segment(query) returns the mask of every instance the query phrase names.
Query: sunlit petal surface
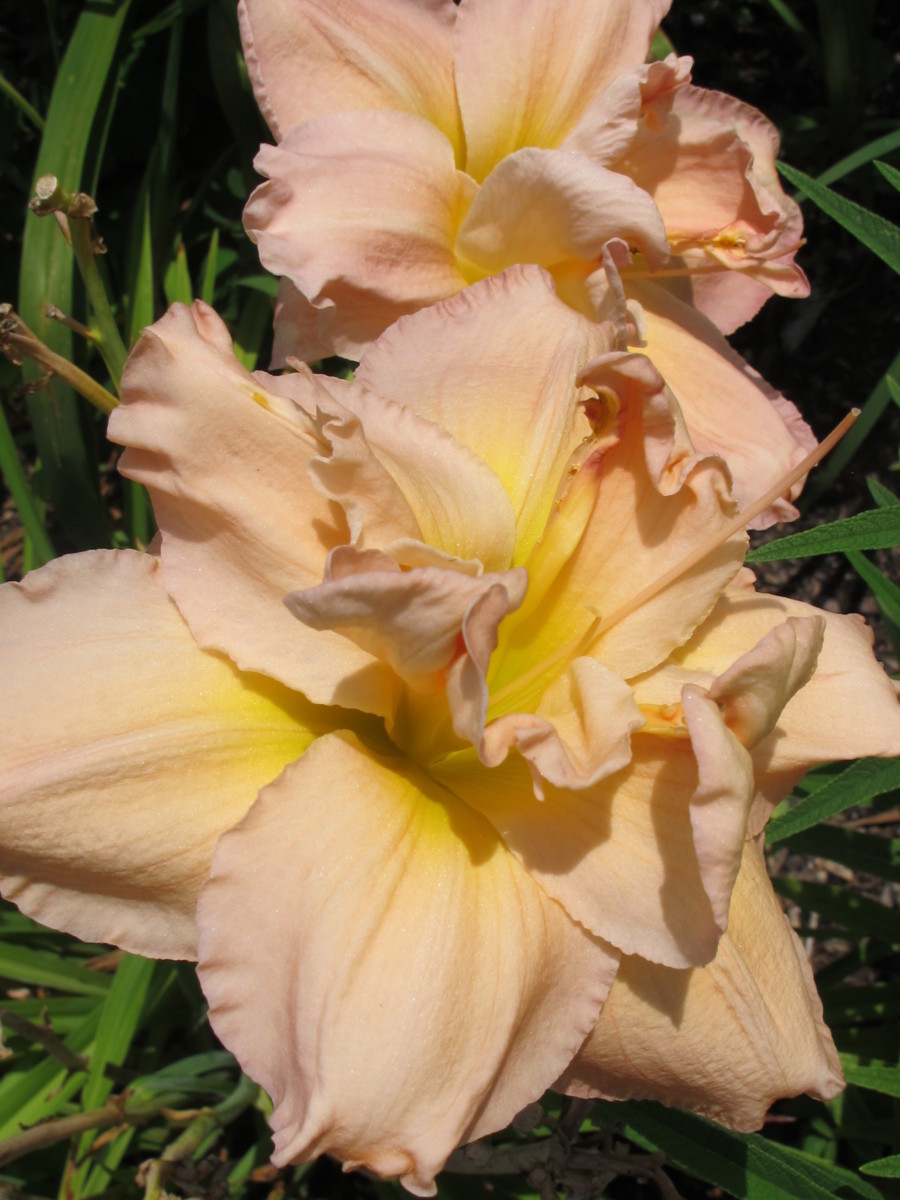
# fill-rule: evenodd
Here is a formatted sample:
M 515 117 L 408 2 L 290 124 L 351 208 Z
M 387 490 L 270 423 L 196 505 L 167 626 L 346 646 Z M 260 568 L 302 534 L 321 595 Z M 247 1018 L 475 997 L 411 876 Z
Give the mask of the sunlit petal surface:
M 700 1113 L 735 1129 L 757 1129 L 774 1098 L 806 1092 L 824 1099 L 831 1098 L 844 1086 L 839 1060 L 822 1018 L 822 1009 L 803 948 L 789 926 L 766 877 L 762 851 L 748 841 L 735 888 L 730 922 L 713 963 L 694 971 L 677 971 L 634 958 L 624 959 L 597 1027 L 560 1082 L 569 1094 L 620 1099 L 652 1098 Z
M 456 1144 L 496 1131 L 558 1080 L 577 1093 L 651 1097 L 686 1105 L 740 1128 L 758 1126 L 771 1099 L 804 1090 L 831 1096 L 840 1081 L 817 1001 L 750 838 L 808 765 L 837 758 L 900 753 L 900 709 L 862 622 L 755 593 L 742 563 L 747 540 L 724 460 L 695 445 L 674 391 L 647 357 L 623 348 L 618 323 L 592 321 L 561 302 L 541 268 L 517 266 L 400 321 L 368 350 L 354 381 L 294 371 L 250 374 L 236 362 L 225 327 L 206 305 L 177 306 L 144 335 L 129 361 L 109 435 L 124 447 L 122 472 L 148 485 L 160 528 L 159 556 L 108 552 L 66 558 L 0 590 L 0 675 L 14 679 L 0 746 L 0 860 L 8 895 L 48 923 L 153 955 L 195 954 L 217 1035 L 271 1094 L 278 1164 L 328 1152 L 426 1194 Z M 605 250 L 613 309 L 625 304 L 614 278 L 629 249 Z M 737 1095 L 734 1071 L 747 1069 L 747 1091 Z
M 723 338 L 754 315 L 771 294 L 805 297 L 809 283 L 794 258 L 803 243 L 800 209 L 782 190 L 775 166 L 779 139 L 773 126 L 750 105 L 690 84 L 691 59 L 670 54 L 664 61 L 646 62 L 655 30 L 670 7 L 665 0 L 465 0 L 460 3 L 348 0 L 327 7 L 318 0 L 243 1 L 241 29 L 256 95 L 281 144 L 262 148 L 256 166 L 268 179 L 251 198 L 244 221 L 265 266 L 288 281 L 276 317 L 275 362 L 336 352 L 357 360 L 395 320 L 515 265 L 537 264 L 550 271 L 561 300 L 591 319 L 607 320 L 615 309 L 618 343 L 645 349 L 679 396 L 696 449 L 726 458 L 741 507 L 776 481 L 808 450 L 813 437 L 794 409 L 735 356 Z M 760 527 L 791 518 L 801 481 L 754 523 Z

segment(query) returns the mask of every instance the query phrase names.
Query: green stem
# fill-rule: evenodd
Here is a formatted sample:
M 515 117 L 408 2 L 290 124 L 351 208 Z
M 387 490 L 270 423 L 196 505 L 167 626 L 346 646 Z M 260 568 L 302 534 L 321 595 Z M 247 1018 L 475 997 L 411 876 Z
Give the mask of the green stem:
M 45 120 L 4 76 L 0 73 L 0 91 L 12 100 L 39 131 L 43 132 L 45 125 Z
M 91 403 L 107 415 L 117 406 L 119 400 L 89 375 L 41 342 L 12 310 L 8 304 L 0 305 L 0 350 L 15 363 L 21 363 L 23 358 L 33 359 L 48 371 L 62 378 Z
M 114 1098 L 101 1108 L 87 1112 L 82 1112 L 40 1123 L 13 1136 L 0 1143 L 0 1165 L 5 1165 L 24 1155 L 46 1148 L 90 1129 L 104 1128 L 123 1123 L 130 1123 L 124 1115 L 120 1099 Z
M 227 1124 L 234 1120 L 247 1108 L 255 1102 L 260 1087 L 245 1075 L 241 1075 L 237 1087 L 225 1100 L 211 1109 L 198 1113 L 178 1138 L 167 1147 L 161 1156 L 150 1164 L 146 1172 L 144 1200 L 161 1200 L 164 1193 L 163 1186 L 172 1165 L 194 1155 Z
M 119 390 L 122 372 L 127 355 L 127 350 L 118 329 L 97 264 L 89 218 L 73 217 L 69 215 L 69 226 L 74 254 L 98 328 L 99 336 L 96 343 L 105 362 L 117 391 Z

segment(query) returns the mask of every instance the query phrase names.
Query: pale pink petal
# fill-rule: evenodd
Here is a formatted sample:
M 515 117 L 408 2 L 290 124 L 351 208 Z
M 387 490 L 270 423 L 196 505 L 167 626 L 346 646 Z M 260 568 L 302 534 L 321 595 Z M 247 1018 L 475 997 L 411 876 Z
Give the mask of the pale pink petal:
M 448 301 L 401 319 L 367 351 L 355 376 L 359 382 L 407 406 L 448 431 L 494 470 L 506 489 L 516 516 L 517 561 L 522 562 L 544 529 L 561 476 L 572 453 L 591 431 L 579 403 L 593 393 L 575 383 L 578 371 L 598 354 L 613 348 L 613 331 L 584 319 L 556 298 L 549 276 L 537 268 L 520 266 L 473 285 Z M 479 520 L 479 514 L 470 510 L 470 519 Z
M 714 743 L 733 737 L 751 752 L 771 734 L 779 740 L 790 736 L 781 724 L 786 705 L 810 682 L 822 645 L 824 619 L 809 608 L 805 617 L 792 616 L 781 624 L 770 624 L 767 632 L 739 620 L 730 621 L 730 643 L 716 626 L 721 603 L 691 641 L 667 664 L 634 682 L 635 698 L 648 717 L 648 728 L 669 727 L 686 718 L 701 765 L 706 751 L 702 721 L 706 721 Z M 697 854 L 710 898 L 720 897 L 717 917 L 723 922 L 735 866 L 735 832 L 741 840 L 745 826 L 757 834 L 770 809 L 759 794 L 759 783 L 768 777 L 751 758 L 734 746 L 734 774 L 749 773 L 747 794 L 756 797 L 749 816 L 743 801 L 737 813 L 718 803 L 707 812 L 695 794 L 692 816 Z M 706 776 L 715 782 L 716 764 L 727 760 L 717 749 Z M 717 666 L 712 665 L 708 635 L 712 631 L 712 654 L 720 655 Z M 731 790 L 732 782 L 726 775 L 725 790 Z M 703 649 L 693 653 L 690 647 L 703 645 Z M 705 672 L 698 662 L 706 661 Z
M 742 252 L 752 260 L 751 274 L 772 291 L 781 295 L 802 298 L 809 294 L 809 284 L 804 272 L 793 260 L 803 243 L 803 222 L 800 207 L 784 191 L 775 165 L 780 147 L 779 135 L 772 123 L 759 111 L 733 97 L 720 93 L 691 88 L 678 98 L 676 109 L 695 118 L 708 116 L 732 124 L 738 135 L 751 151 L 752 163 L 748 177 L 761 211 L 774 215 L 774 233 L 760 240 L 748 238 Z M 714 252 L 725 265 L 741 267 L 741 250 L 725 245 Z M 701 292 L 695 303 L 718 323 L 718 295 L 715 303 Z
M 316 308 L 338 308 L 316 331 L 319 341 L 331 335 L 334 351 L 353 358 L 399 316 L 458 292 L 466 283 L 453 255 L 456 235 L 476 188 L 471 180 L 455 168 L 452 147 L 441 132 L 418 116 L 382 110 L 322 116 L 293 130 L 278 147 L 262 146 L 254 164 L 269 179 L 252 194 L 244 213 L 246 233 L 258 244 L 262 264 L 276 275 L 287 277 Z
M 0 671 L 4 680 L 0 727 L 0 867 L 3 894 L 39 921 L 90 941 L 108 942 L 150 957 L 192 958 L 196 952 L 195 904 L 218 837 L 245 816 L 259 790 L 308 747 L 324 714 L 262 676 L 242 675 L 223 657 L 201 651 L 165 590 L 159 559 L 133 552 L 96 551 L 61 559 L 0 590 Z
M 708 272 L 698 272 L 690 275 L 689 279 L 676 279 L 669 285 L 661 278 L 656 281 L 663 286 L 668 286 L 676 296 L 689 302 L 700 312 L 711 319 L 722 334 L 730 334 L 755 316 L 772 294 L 772 289 L 749 274 L 735 270 L 713 270 Z
M 782 191 L 774 165 L 778 145 L 777 132 L 760 113 L 730 96 L 690 86 L 681 87 L 668 102 L 670 110 L 662 122 L 646 121 L 616 166 L 651 194 L 664 218 L 671 249 L 695 272 L 746 273 L 779 295 L 804 296 L 810 291 L 805 275 L 792 261 L 802 242 L 802 219 L 797 205 Z M 756 312 L 755 293 L 739 288 L 733 296 L 724 282 L 702 292 L 704 310 L 718 324 L 718 300 L 724 304 L 721 326 L 733 328 Z M 747 304 L 742 316 L 739 309 L 740 302 Z
M 253 376 L 236 361 L 226 328 L 210 308 L 198 301 L 191 309 L 178 305 L 145 333 L 128 360 L 123 377 L 122 402 L 109 421 L 110 438 L 128 447 L 119 464 L 122 473 L 148 486 L 162 537 L 166 585 L 202 647 L 224 651 L 243 670 L 261 671 L 301 691 L 316 703 L 339 703 L 367 711 L 385 712 L 390 700 L 389 681 L 379 664 L 341 636 L 315 633 L 299 624 L 282 604 L 286 593 L 320 582 L 329 550 L 349 539 L 342 511 L 316 491 L 306 466 L 323 448 L 309 416 L 292 400 L 275 393 L 285 385 L 261 374 Z M 308 373 L 292 375 L 295 398 L 312 408 L 329 397 Z
M 317 308 L 285 277 L 279 280 L 274 319 L 274 337 L 271 366 L 272 370 L 285 367 L 288 359 L 293 358 L 312 363 L 329 356 L 333 353 L 334 337 L 332 329 L 337 311 L 333 305 Z
M 322 585 L 289 595 L 285 602 L 293 614 L 312 629 L 338 631 L 387 664 L 415 691 L 434 692 L 444 687 L 443 671 L 457 654 L 457 646 L 466 613 L 486 592 L 501 592 L 508 612 L 519 606 L 528 583 L 522 568 L 500 574 L 489 573 L 474 576 L 449 569 L 426 567 L 403 571 L 388 555 L 342 547 L 332 552 Z
M 559 676 L 543 694 L 534 714 L 518 713 L 496 719 L 484 729 L 479 756 L 489 767 L 499 765 L 513 746 L 531 764 L 537 798 L 543 799 L 543 781 L 565 788 L 586 788 L 627 765 L 631 757 L 631 734 L 645 723 L 635 701 L 631 688 L 619 677 L 592 659 L 580 658 Z
M 380 395 L 344 381 L 319 377 L 333 399 L 322 402 L 317 425 L 332 454 L 312 462 L 309 471 L 323 492 L 344 506 L 352 536 L 363 544 L 393 551 L 401 539 L 420 538 L 435 550 L 456 559 L 477 562 L 490 571 L 508 568 L 516 548 L 515 517 L 503 483 L 485 462 L 454 438 L 445 426 L 419 415 L 418 406 L 399 403 L 387 387 Z M 433 325 L 433 337 L 455 338 L 453 317 L 439 309 Z M 439 388 L 439 381 L 426 380 L 422 388 Z M 419 342 L 420 354 L 427 356 L 427 343 Z
M 740 567 L 746 544 L 745 534 L 726 535 L 735 509 L 728 493 L 728 478 L 721 459 L 695 454 L 677 407 L 666 393 L 663 381 L 649 360 L 639 355 L 609 354 L 588 365 L 580 378 L 595 388 L 600 398 L 588 407 L 598 427 L 609 424 L 611 448 L 601 445 L 573 473 L 545 535 L 526 564 L 531 579 L 528 596 L 508 638 L 493 686 L 515 687 L 515 678 L 562 653 L 594 657 L 626 680 L 656 666 L 687 638 L 711 610 L 722 589 Z M 683 571 L 654 596 L 643 596 L 648 586 L 685 563 Z M 704 550 L 698 562 L 692 563 L 691 556 Z
M 822 1008 L 802 946 L 790 929 L 768 881 L 761 851 L 748 841 L 732 899 L 729 925 L 713 962 L 699 970 L 681 971 L 654 965 L 639 958 L 624 959 L 597 1026 L 558 1085 L 572 1095 L 613 1099 L 651 1099 L 696 1112 L 739 1131 L 758 1129 L 774 1100 L 803 1093 L 830 1100 L 844 1086 L 839 1060 L 830 1035 L 822 1020 Z
M 567 917 L 518 864 L 484 819 L 405 760 L 377 757 L 348 735 L 323 738 L 272 787 L 265 789 L 243 824 L 219 842 L 211 878 L 200 899 L 201 978 L 216 1033 L 272 1097 L 277 1165 L 332 1152 L 347 1164 L 398 1177 L 417 1195 L 434 1194 L 433 1178 L 457 1144 L 502 1127 L 562 1071 L 594 1023 L 615 971 L 616 956 Z
M 752 748 L 773 730 L 787 702 L 808 683 L 815 670 L 823 642 L 825 627 L 825 617 L 811 615 L 804 618 L 792 617 L 769 633 L 750 651 L 744 654 L 717 678 L 709 690 L 708 697 L 720 707 L 727 725 L 747 748 Z
M 329 407 L 318 406 L 315 421 L 316 431 L 322 443 L 323 453 L 309 460 L 308 473 L 324 496 L 340 504 L 344 511 L 352 543 L 361 549 L 381 547 L 395 539 L 418 539 L 422 532 L 402 487 L 373 451 L 361 422 L 354 412 L 339 402 L 338 397 L 349 400 L 358 389 L 341 380 L 335 385 L 323 380 L 322 387 L 331 393 L 325 402 Z M 279 386 L 289 395 L 295 388 L 295 380 L 287 375 Z M 400 420 L 405 415 L 399 406 L 393 406 Z M 376 396 L 372 407 L 384 404 Z
M 646 321 L 646 351 L 674 393 L 683 412 L 692 440 L 699 451 L 720 454 L 726 461 L 733 477 L 735 499 L 744 510 L 803 459 L 815 445 L 814 435 L 791 403 L 769 386 L 730 346 L 709 319 L 656 284 L 631 282 L 625 275 L 628 295 L 641 303 Z M 791 502 L 802 490 L 802 479 L 784 491 L 785 495 L 751 523 L 750 528 L 765 528 L 776 522 L 793 519 L 798 513 Z
M 238 8 L 245 59 L 256 98 L 265 119 L 279 140 L 295 126 L 316 116 L 353 109 L 383 108 L 405 110 L 433 122 L 457 146 L 463 145 L 453 79 L 452 38 L 457 12 L 451 0 L 241 0 Z
M 604 243 L 617 236 L 637 246 L 652 269 L 662 266 L 668 257 L 666 230 L 658 210 L 649 195 L 624 176 L 592 162 L 588 157 L 563 150 L 524 148 L 502 160 L 484 180 L 460 226 L 456 246 L 457 259 L 483 274 L 496 273 L 516 263 L 535 263 L 550 269 L 578 260 L 599 264 Z
M 689 81 L 693 59 L 670 54 L 666 59 L 634 66 L 617 76 L 593 98 L 575 127 L 562 143 L 562 149 L 587 155 L 599 164 L 609 166 L 622 156 L 644 122 L 657 125 L 664 120 L 674 91 Z
M 466 140 L 466 170 L 481 181 L 502 158 L 526 146 L 558 147 L 577 124 L 596 94 L 622 71 L 645 61 L 654 32 L 668 10 L 670 0 L 575 0 L 552 4 L 542 0 L 465 0 L 458 12 L 455 41 L 455 77 Z
M 704 890 L 709 900 L 715 927 L 722 932 L 726 927 L 733 886 L 738 873 L 754 794 L 754 777 L 751 757 L 736 735 L 727 725 L 724 714 L 710 694 L 705 694 L 701 689 L 688 685 L 682 691 L 682 709 L 698 768 L 698 784 L 691 798 L 690 815 L 695 854 Z
M 639 730 L 632 735 L 630 762 L 590 786 L 558 788 L 546 782 L 543 801 L 535 798 L 527 765 L 515 754 L 489 772 L 477 770 L 472 752 L 458 752 L 431 766 L 432 775 L 480 809 L 529 872 L 580 923 L 624 952 L 679 968 L 707 963 L 714 955 L 726 918 L 754 792 L 750 757 L 724 724 L 716 705 L 698 693 L 687 695 L 681 722 L 660 734 Z M 614 712 L 622 736 L 628 738 L 627 711 Z
M 754 815 L 753 830 L 761 828 L 772 808 L 812 765 L 843 759 L 900 755 L 900 707 L 894 686 L 872 654 L 872 634 L 861 618 L 815 609 L 801 602 L 759 593 L 744 587 L 729 589 L 711 615 L 678 655 L 679 665 L 699 680 L 704 673 L 719 675 L 723 665 L 735 656 L 735 648 L 761 643 L 773 629 L 788 620 L 794 628 L 806 622 L 819 626 L 824 621 L 824 638 L 812 678 L 788 700 L 775 725 L 752 749 L 757 788 L 763 799 Z M 734 702 L 724 695 L 726 707 Z

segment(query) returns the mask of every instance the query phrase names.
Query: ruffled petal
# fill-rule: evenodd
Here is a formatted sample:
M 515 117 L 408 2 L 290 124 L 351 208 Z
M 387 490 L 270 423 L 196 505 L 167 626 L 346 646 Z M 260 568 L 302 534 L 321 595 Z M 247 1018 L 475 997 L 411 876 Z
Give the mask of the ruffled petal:
M 708 693 L 709 700 L 717 702 L 728 726 L 746 747 L 752 748 L 773 730 L 786 704 L 812 677 L 823 642 L 826 620 L 819 615 L 806 618 L 793 617 L 771 631 L 750 651 L 743 655 L 715 680 Z
M 682 971 L 658 966 L 638 958 L 624 959 L 597 1026 L 557 1086 L 572 1095 L 613 1099 L 651 1099 L 697 1112 L 735 1130 L 758 1130 L 770 1105 L 777 1099 L 805 1092 L 822 1099 L 832 1099 L 844 1086 L 839 1059 L 822 1017 L 822 1008 L 802 946 L 789 927 L 768 880 L 761 851 L 750 841 L 746 846 L 732 900 L 729 924 L 714 961 L 701 969 Z
M 323 378 L 322 387 L 328 390 L 332 400 L 322 400 L 316 425 L 332 454 L 313 460 L 309 470 L 322 492 L 344 506 L 352 538 L 360 545 L 385 549 L 393 554 L 393 543 L 418 538 L 443 555 L 478 563 L 489 570 L 505 570 L 516 549 L 515 518 L 502 482 L 486 463 L 461 444 L 442 425 L 420 416 L 416 409 L 344 381 Z M 442 310 L 432 325 L 433 344 L 454 338 L 453 318 Z M 419 355 L 428 359 L 430 342 L 418 341 Z M 423 389 L 439 388 L 430 378 L 423 381 Z
M 522 568 L 500 574 L 489 573 L 475 576 L 450 569 L 420 567 L 404 571 L 386 554 L 343 547 L 332 552 L 322 585 L 289 595 L 285 602 L 294 615 L 313 629 L 338 631 L 387 664 L 414 690 L 427 693 L 439 690 L 444 684 L 443 672 L 457 653 L 459 636 L 467 612 L 483 595 L 496 589 L 503 593 L 506 612 L 516 608 L 524 595 L 528 580 Z
M 145 956 L 193 958 L 196 951 L 195 905 L 218 837 L 244 817 L 260 789 L 307 749 L 324 715 L 268 679 L 238 673 L 226 659 L 200 650 L 165 590 L 159 559 L 127 551 L 97 551 L 63 558 L 0 590 L 0 668 L 4 681 L 0 742 L 0 859 L 3 894 L 36 919 L 90 941 L 109 942 Z
M 663 732 L 634 731 L 627 765 L 591 785 L 562 789 L 545 782 L 542 801 L 534 798 L 531 779 L 522 758 L 513 754 L 492 771 L 477 768 L 472 751 L 452 754 L 431 768 L 432 774 L 483 813 L 533 877 L 581 924 L 622 951 L 679 968 L 707 963 L 713 956 L 726 921 L 731 890 L 738 868 L 754 791 L 750 757 L 721 719 L 717 706 L 698 692 L 687 694 L 682 715 Z M 610 712 L 610 733 L 616 728 L 628 739 L 627 711 Z
M 279 146 L 262 146 L 254 165 L 269 180 L 256 189 L 245 208 L 244 223 L 248 234 L 258 245 L 262 264 L 274 274 L 287 277 L 315 307 L 337 310 L 315 330 L 320 341 L 330 335 L 334 352 L 358 358 L 365 346 L 400 316 L 458 292 L 466 283 L 452 251 L 459 227 L 476 189 L 471 179 L 455 168 L 452 147 L 443 134 L 422 118 L 392 111 L 360 111 L 320 117 L 293 130 Z
M 535 267 L 515 267 L 496 277 L 481 281 L 446 302 L 401 319 L 368 350 L 356 373 L 357 381 L 398 402 L 445 429 L 493 469 L 506 488 L 516 517 L 516 562 L 523 562 L 545 527 L 566 462 L 591 430 L 580 403 L 593 393 L 575 382 L 579 370 L 597 355 L 613 348 L 615 332 L 586 320 L 556 298 L 549 276 Z
M 726 535 L 734 512 L 724 465 L 718 458 L 695 454 L 678 410 L 652 363 L 641 355 L 610 354 L 589 365 L 580 376 L 601 398 L 589 407 L 601 432 L 605 420 L 611 435 L 573 472 L 545 534 L 526 564 L 531 580 L 528 596 L 500 651 L 490 690 L 507 687 L 546 660 L 549 670 L 560 654 L 592 656 L 627 680 L 659 664 L 688 637 L 713 607 L 721 591 L 741 566 L 746 544 L 745 534 Z M 685 562 L 685 569 L 654 595 L 645 595 L 647 587 Z M 689 560 L 708 546 L 696 564 Z
M 664 223 L 650 196 L 624 176 L 596 164 L 587 157 L 562 150 L 524 148 L 502 160 L 483 181 L 460 227 L 455 249 L 459 261 L 473 265 L 479 274 L 496 273 L 516 263 L 535 263 L 549 269 L 576 260 L 599 262 L 604 244 L 616 236 L 636 245 L 654 270 L 663 265 L 669 254 Z
M 119 465 L 123 474 L 148 486 L 162 538 L 165 583 L 201 646 L 225 652 L 241 669 L 262 672 L 301 691 L 316 703 L 338 703 L 365 711 L 383 712 L 390 699 L 389 682 L 376 662 L 340 635 L 318 634 L 300 625 L 282 604 L 285 594 L 320 582 L 329 550 L 349 539 L 342 512 L 317 491 L 307 473 L 307 463 L 324 449 L 302 404 L 314 411 L 318 400 L 329 398 L 308 372 L 292 375 L 290 383 L 250 374 L 236 361 L 228 331 L 212 309 L 198 301 L 191 309 L 178 305 L 145 333 L 128 360 L 123 377 L 122 403 L 110 417 L 109 436 L 127 447 Z M 293 400 L 275 393 L 293 387 Z
M 710 320 L 657 284 L 632 282 L 626 278 L 627 294 L 641 303 L 646 323 L 646 351 L 676 395 L 696 449 L 724 457 L 732 474 L 735 498 L 741 510 L 746 508 L 802 460 L 817 443 L 813 434 L 791 403 L 773 389 L 729 345 Z M 799 480 L 765 512 L 751 522 L 750 528 L 760 529 L 798 516 L 791 500 L 799 496 L 804 480 Z
M 537 799 L 543 799 L 543 781 L 569 788 L 587 787 L 626 766 L 631 759 L 631 734 L 644 725 L 644 718 L 637 706 L 631 688 L 619 677 L 592 659 L 581 658 L 555 680 L 543 695 L 534 714 L 518 713 L 495 719 L 485 728 L 480 741 L 480 758 L 491 768 L 503 761 L 513 746 L 531 765 Z
M 730 96 L 685 85 L 668 100 L 669 112 L 661 119 L 645 122 L 617 166 L 653 197 L 664 219 L 672 251 L 694 270 L 746 274 L 780 295 L 805 296 L 810 291 L 805 275 L 792 259 L 802 243 L 802 220 L 798 206 L 782 191 L 774 164 L 778 146 L 777 132 L 762 114 Z M 721 325 L 734 327 L 754 314 L 753 293 L 737 292 L 748 304 L 742 315 L 724 283 L 711 289 L 701 289 L 704 311 L 719 324 L 717 299 L 727 302 Z
M 529 878 L 483 818 L 404 760 L 379 758 L 349 736 L 324 737 L 260 799 L 240 827 L 221 840 L 200 904 L 201 978 L 215 1031 L 274 1100 L 275 1162 L 281 1165 L 331 1151 L 346 1163 L 400 1178 L 415 1195 L 434 1194 L 433 1178 L 457 1144 L 502 1127 L 562 1071 L 593 1024 L 615 971 L 616 955 L 583 931 Z
M 257 102 L 266 121 L 279 140 L 295 126 L 317 116 L 354 109 L 401 109 L 418 115 L 438 126 L 457 148 L 463 145 L 453 77 L 452 38 L 457 13 L 452 0 L 246 0 L 241 0 L 238 11 L 245 59 Z
M 337 311 L 334 306 L 316 307 L 286 278 L 280 278 L 274 316 L 274 335 L 271 366 L 273 370 L 285 367 L 289 358 L 312 363 L 329 356 L 333 353 L 334 339 L 333 327 Z
M 729 588 L 708 619 L 676 656 L 677 664 L 695 680 L 719 674 L 739 646 L 762 644 L 771 631 L 787 620 L 794 627 L 806 623 L 819 629 L 824 621 L 824 636 L 813 673 L 808 682 L 789 697 L 774 726 L 752 748 L 757 788 L 762 798 L 751 827 L 754 832 L 763 827 L 773 805 L 782 799 L 812 765 L 844 759 L 900 755 L 900 708 L 895 687 L 872 652 L 873 635 L 861 618 L 819 610 L 801 602 L 753 591 L 751 587 Z M 754 665 L 749 661 L 735 664 L 736 671 Z M 723 693 L 722 700 L 726 707 L 734 701 Z M 724 684 L 716 685 L 727 692 L 728 672 Z
M 585 154 L 600 165 L 609 166 L 622 157 L 644 122 L 657 125 L 663 120 L 675 90 L 689 81 L 693 59 L 669 54 L 665 60 L 641 64 L 622 72 L 595 96 L 573 130 L 561 144 L 566 151 Z
M 501 159 L 526 146 L 558 147 L 575 126 L 598 91 L 623 70 L 644 62 L 655 30 L 669 8 L 670 0 L 609 0 L 601 4 L 588 0 L 549 4 L 544 0 L 465 0 L 459 10 L 455 38 L 455 78 L 466 139 L 466 170 L 481 181 Z

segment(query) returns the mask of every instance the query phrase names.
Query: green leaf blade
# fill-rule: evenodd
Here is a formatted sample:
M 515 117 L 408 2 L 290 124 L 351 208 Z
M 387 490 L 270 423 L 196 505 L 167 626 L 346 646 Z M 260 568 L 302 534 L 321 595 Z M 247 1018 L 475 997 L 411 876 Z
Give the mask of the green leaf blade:
M 876 214 L 849 200 L 802 172 L 779 161 L 778 169 L 791 183 L 805 194 L 821 209 L 891 267 L 900 275 L 900 228 Z
M 853 806 L 863 806 L 880 796 L 900 788 L 900 759 L 862 759 L 854 762 L 838 775 L 832 778 L 810 796 L 783 814 L 772 818 L 766 830 L 766 843 L 771 846 L 798 832 L 809 828 Z
M 900 545 L 900 506 L 891 506 L 865 512 L 781 538 L 756 548 L 747 555 L 747 563 L 775 561 L 783 559 L 815 556 L 829 553 L 889 548 Z

